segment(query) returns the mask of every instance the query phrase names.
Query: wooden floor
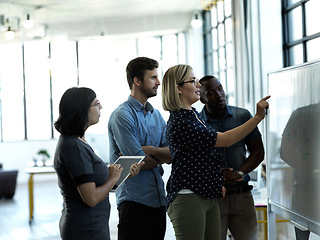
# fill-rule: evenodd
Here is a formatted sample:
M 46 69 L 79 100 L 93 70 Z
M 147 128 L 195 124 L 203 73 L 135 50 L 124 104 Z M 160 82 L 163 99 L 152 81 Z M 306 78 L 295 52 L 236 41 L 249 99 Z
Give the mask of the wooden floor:
M 34 218 L 31 225 L 29 222 L 29 201 L 27 184 L 18 184 L 13 199 L 0 199 L 0 240 L 56 240 L 60 239 L 59 234 L 59 220 L 62 207 L 62 199 L 56 181 L 39 182 L 35 181 L 34 186 Z M 111 240 L 117 240 L 117 227 L 118 219 L 114 193 L 110 193 L 110 197 L 111 209 L 110 224 Z M 167 230 L 165 240 L 173 240 L 175 239 L 173 230 L 169 218 L 167 224 Z

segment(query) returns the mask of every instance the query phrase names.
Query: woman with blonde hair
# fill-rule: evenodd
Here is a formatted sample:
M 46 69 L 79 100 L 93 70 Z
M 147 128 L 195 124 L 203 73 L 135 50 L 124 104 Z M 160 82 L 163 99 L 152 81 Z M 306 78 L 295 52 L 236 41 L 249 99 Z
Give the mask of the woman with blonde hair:
M 173 159 L 172 164 L 172 170 L 167 185 L 167 211 L 173 225 L 177 240 L 220 240 L 220 216 L 218 202 L 218 198 L 224 197 L 223 176 L 221 166 L 221 158 L 215 147 L 228 147 L 242 139 L 254 129 L 265 116 L 265 111 L 268 107 L 268 102 L 266 101 L 270 96 L 265 97 L 258 102 L 256 115 L 242 125 L 231 130 L 221 133 L 209 127 L 192 106 L 197 101 L 200 99 L 200 84 L 198 80 L 195 76 L 192 68 L 188 65 L 177 65 L 168 69 L 163 77 L 162 90 L 162 101 L 163 107 L 166 111 L 170 111 L 170 116 L 167 125 L 167 138 L 171 154 Z

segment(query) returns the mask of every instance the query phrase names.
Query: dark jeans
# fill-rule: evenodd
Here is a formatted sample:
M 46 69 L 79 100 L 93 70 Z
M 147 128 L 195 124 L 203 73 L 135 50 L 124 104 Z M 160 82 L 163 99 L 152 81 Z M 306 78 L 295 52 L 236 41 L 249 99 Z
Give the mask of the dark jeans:
M 166 227 L 166 214 L 165 207 L 155 208 L 149 207 L 145 205 L 134 202 L 129 201 L 125 201 L 119 205 L 118 210 L 119 214 L 118 235 L 118 240 L 156 240 L 163 240 L 165 235 Z

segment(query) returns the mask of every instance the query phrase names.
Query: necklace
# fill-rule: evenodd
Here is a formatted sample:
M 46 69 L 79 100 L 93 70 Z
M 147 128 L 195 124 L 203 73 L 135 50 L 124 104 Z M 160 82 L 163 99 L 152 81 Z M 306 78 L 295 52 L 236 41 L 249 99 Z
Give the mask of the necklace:
M 206 128 L 206 126 L 204 122 L 198 117 L 196 113 L 192 110 L 192 111 L 194 114 L 197 120 Z

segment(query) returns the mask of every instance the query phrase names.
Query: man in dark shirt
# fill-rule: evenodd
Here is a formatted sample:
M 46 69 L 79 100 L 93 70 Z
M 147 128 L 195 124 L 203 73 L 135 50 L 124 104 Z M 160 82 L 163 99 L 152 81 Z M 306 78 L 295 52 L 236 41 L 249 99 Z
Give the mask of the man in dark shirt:
M 260 164 L 264 158 L 264 148 L 259 130 L 256 127 L 249 135 L 237 143 L 227 148 L 218 148 L 222 158 L 222 167 L 231 171 L 225 171 L 226 193 L 225 198 L 219 200 L 219 204 L 221 217 L 221 240 L 225 240 L 228 228 L 235 240 L 257 240 L 257 221 L 253 198 L 251 192 L 252 186 L 247 185 L 250 179 L 248 174 Z M 224 132 L 239 126 L 252 117 L 248 110 L 232 106 L 226 104 L 226 99 L 224 90 L 219 80 L 213 76 L 205 76 L 200 81 L 201 85 L 200 90 L 200 101 L 205 104 L 200 114 L 203 118 L 211 127 L 220 132 Z M 246 154 L 247 149 L 250 153 L 247 158 Z

